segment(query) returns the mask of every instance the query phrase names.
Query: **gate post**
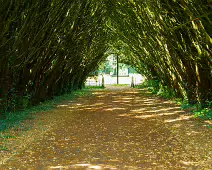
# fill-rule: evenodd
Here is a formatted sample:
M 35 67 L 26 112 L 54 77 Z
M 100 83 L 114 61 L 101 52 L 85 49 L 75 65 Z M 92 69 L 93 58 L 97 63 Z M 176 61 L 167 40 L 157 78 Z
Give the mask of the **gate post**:
M 104 87 L 104 76 L 102 74 L 102 87 Z
M 134 77 L 132 75 L 131 86 L 132 87 L 134 88 L 135 87 L 134 82 Z

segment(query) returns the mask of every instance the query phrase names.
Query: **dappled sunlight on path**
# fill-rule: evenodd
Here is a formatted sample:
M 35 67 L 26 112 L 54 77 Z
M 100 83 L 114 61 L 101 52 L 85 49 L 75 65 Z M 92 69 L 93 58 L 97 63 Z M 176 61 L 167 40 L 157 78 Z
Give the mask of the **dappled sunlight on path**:
M 204 123 L 195 119 L 189 114 L 184 112 L 173 102 L 158 98 L 145 90 L 139 90 L 126 87 L 110 87 L 103 90 L 93 91 L 91 96 L 82 97 L 75 101 L 67 102 L 57 106 L 57 110 L 54 110 L 54 114 L 47 112 L 45 117 L 47 125 L 49 121 L 53 120 L 54 124 L 44 133 L 33 140 L 23 149 L 12 156 L 9 160 L 5 161 L 1 168 L 4 169 L 22 169 L 26 168 L 37 169 L 157 169 L 212 169 L 212 134 L 211 129 L 204 127 Z

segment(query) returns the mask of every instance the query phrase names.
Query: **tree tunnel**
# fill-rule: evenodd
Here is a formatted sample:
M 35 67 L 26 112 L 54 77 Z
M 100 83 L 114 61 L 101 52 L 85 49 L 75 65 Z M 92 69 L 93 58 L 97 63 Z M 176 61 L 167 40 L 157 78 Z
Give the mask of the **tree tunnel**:
M 149 80 L 156 80 L 160 81 L 162 85 L 175 92 L 177 96 L 186 99 L 191 103 L 206 103 L 212 100 L 212 1 L 210 0 L 154 0 L 150 1 L 144 0 L 54 0 L 45 1 L 41 0 L 36 1 L 28 0 L 1 0 L 0 17 L 0 112 L 15 111 L 22 108 L 26 105 L 33 105 L 57 95 L 73 91 L 82 87 L 89 73 L 97 69 L 100 64 L 112 53 L 118 54 L 122 62 L 130 65 Z

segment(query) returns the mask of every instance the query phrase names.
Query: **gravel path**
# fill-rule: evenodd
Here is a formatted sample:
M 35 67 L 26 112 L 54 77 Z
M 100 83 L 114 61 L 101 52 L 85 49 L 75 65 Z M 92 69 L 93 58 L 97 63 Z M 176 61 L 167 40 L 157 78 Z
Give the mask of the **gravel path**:
M 27 130 L 15 139 L 11 139 L 11 147 L 10 151 L 5 151 L 1 159 L 0 169 L 127 169 L 187 169 L 191 170 L 200 169 L 212 169 L 212 130 L 205 126 L 204 122 L 198 119 L 194 119 L 191 115 L 183 111 L 173 102 L 161 99 L 151 94 L 145 90 L 139 90 L 126 87 L 114 87 L 110 86 L 104 90 L 99 90 L 93 91 L 91 96 L 82 97 L 74 101 L 69 101 L 64 104 L 59 105 L 54 111 L 43 114 L 38 114 L 37 118 L 28 122 L 29 124 L 33 124 L 33 128 Z

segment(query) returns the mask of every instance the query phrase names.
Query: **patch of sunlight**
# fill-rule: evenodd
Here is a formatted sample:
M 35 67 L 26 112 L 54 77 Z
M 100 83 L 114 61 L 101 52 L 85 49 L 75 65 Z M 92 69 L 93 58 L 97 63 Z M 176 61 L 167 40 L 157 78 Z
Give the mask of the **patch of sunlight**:
M 166 116 L 178 114 L 178 112 L 168 112 L 159 114 L 158 115 L 162 116 Z
M 112 103 L 130 103 L 132 101 L 125 101 L 119 100 L 121 101 L 115 100 L 117 101 L 112 101 Z
M 185 161 L 180 161 L 180 163 L 187 166 L 192 165 L 196 163 L 199 163 L 197 162 Z
M 185 134 L 188 134 L 186 135 L 196 134 L 200 134 L 200 132 L 192 131 Z
M 143 102 L 147 100 L 139 100 L 135 98 L 136 99 L 133 99 L 135 102 L 141 104 L 139 103 Z
M 104 109 L 102 110 L 108 111 L 121 110 L 127 110 L 125 108 L 121 108 L 116 107 L 112 108 Z
M 82 169 L 80 168 L 86 169 L 84 168 L 88 169 L 92 169 L 97 170 L 103 169 L 103 167 L 99 165 L 94 165 L 85 163 L 84 165 L 83 163 L 81 164 L 68 165 L 64 166 L 49 166 L 48 169 L 73 169 L 71 168 L 75 169 L 79 169 L 77 168 Z
M 188 120 L 194 117 L 192 116 L 194 115 L 188 116 L 183 115 L 179 117 L 180 118 L 166 120 L 163 122 L 168 123 L 169 123 L 177 121 Z
M 160 109 L 155 111 L 167 111 L 171 109 L 169 108 L 165 108 L 167 109 Z
M 148 98 L 146 99 L 144 100 L 146 101 L 154 101 L 158 98 Z
M 104 98 L 106 96 L 97 96 L 97 98 Z
M 130 114 L 124 113 L 126 114 L 121 114 L 118 116 L 123 117 L 128 117 L 132 115 Z
M 96 103 L 92 105 L 89 106 L 100 106 L 106 104 L 104 103 Z
M 118 103 L 122 101 L 115 100 L 117 101 L 112 101 L 112 103 Z
M 162 103 L 167 104 L 171 104 L 172 102 L 168 100 L 169 101 L 165 101 Z
M 131 91 L 133 92 L 122 92 L 125 94 L 138 94 L 140 92 L 135 91 Z
M 173 125 L 173 127 L 178 128 L 182 126 L 182 124 L 177 124 Z
M 101 95 L 105 93 L 103 92 L 94 92 L 93 94 Z
M 153 106 L 154 103 L 144 102 L 143 105 L 146 106 Z
M 136 118 L 145 119 L 154 117 L 158 117 L 158 115 L 142 115 L 140 116 L 133 116 Z
M 145 110 L 145 113 L 147 109 L 146 108 L 143 108 L 139 109 L 131 110 L 131 112 L 136 113 L 143 113 Z
M 154 109 L 145 111 L 147 113 L 154 113 L 158 111 L 156 110 L 152 110 Z
M 210 125 L 212 125 L 212 120 L 208 120 L 204 122 L 207 123 Z
M 132 98 L 121 98 L 124 100 L 130 100 L 134 98 Z
M 97 165 L 91 165 L 89 166 L 88 167 L 88 168 L 93 169 L 102 169 L 102 167 Z
M 131 103 L 133 101 L 123 101 L 120 103 Z
M 90 166 L 92 164 L 76 164 L 73 166 L 83 167 Z
M 177 106 L 176 107 L 172 107 L 169 109 L 180 109 L 181 111 L 181 107 Z
M 69 105 L 59 105 L 56 107 L 67 107 Z
M 85 111 L 86 110 L 93 110 L 91 109 L 96 110 L 94 108 L 84 108 Z M 83 109 L 81 109 L 79 110 L 83 110 Z
M 169 107 L 171 108 L 163 109 L 162 108 L 159 110 L 166 111 L 171 111 L 175 112 L 184 113 L 180 108 L 181 107 Z
M 66 168 L 67 170 L 67 167 L 65 166 L 51 166 L 47 169 L 61 169 Z
M 73 107 L 68 107 L 69 109 L 73 109 L 77 107 L 71 106 Z

